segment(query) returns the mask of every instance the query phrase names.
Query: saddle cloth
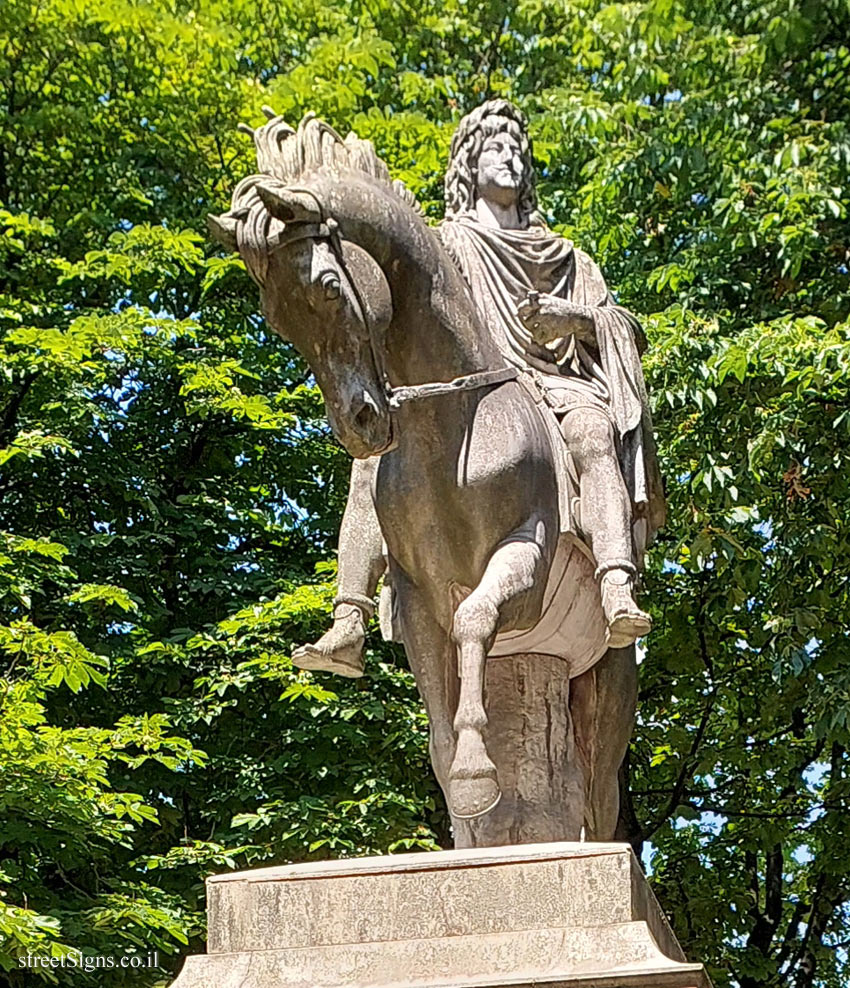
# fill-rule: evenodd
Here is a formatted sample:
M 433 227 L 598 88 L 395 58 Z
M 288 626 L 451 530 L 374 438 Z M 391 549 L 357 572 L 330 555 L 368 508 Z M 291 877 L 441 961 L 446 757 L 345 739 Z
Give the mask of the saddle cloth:
M 547 654 L 563 659 L 568 665 L 570 678 L 581 675 L 606 653 L 606 623 L 602 609 L 598 583 L 594 576 L 596 563 L 590 549 L 582 538 L 578 478 L 559 426 L 558 416 L 548 400 L 545 387 L 525 372 L 519 378 L 533 398 L 546 426 L 551 444 L 559 497 L 560 529 L 559 543 L 550 570 L 540 619 L 534 627 L 525 631 L 510 631 L 499 634 L 489 654 L 491 658 L 526 653 Z M 567 411 L 562 402 L 557 401 L 559 411 Z

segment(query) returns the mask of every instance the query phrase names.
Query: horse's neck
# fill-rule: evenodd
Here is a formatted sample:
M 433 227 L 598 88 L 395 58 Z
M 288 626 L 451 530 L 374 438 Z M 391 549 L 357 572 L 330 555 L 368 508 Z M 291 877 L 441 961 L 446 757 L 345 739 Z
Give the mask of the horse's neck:
M 419 214 L 389 188 L 367 180 L 338 183 L 329 190 L 332 201 L 332 215 L 340 217 L 344 234 L 362 247 L 379 263 L 389 284 L 393 302 L 393 318 L 386 337 L 385 366 L 392 386 L 404 386 L 447 380 L 504 365 L 504 361 L 480 317 L 467 285 L 436 235 Z
M 436 381 L 443 381 L 502 366 L 503 360 L 481 320 L 479 312 L 465 283 L 448 255 L 427 227 L 429 257 L 410 256 L 393 268 L 390 283 L 395 313 L 386 340 L 387 371 L 392 385 L 414 385 Z
M 429 243 L 425 255 L 407 255 L 405 263 L 398 265 L 390 282 L 394 306 L 394 315 L 386 340 L 386 368 L 390 384 L 395 387 L 450 381 L 470 374 L 504 367 L 505 361 L 484 324 L 466 283 L 434 233 L 422 224 Z M 406 469 L 406 456 L 412 455 L 422 464 L 429 464 L 426 474 L 436 467 L 438 477 L 449 467 L 451 473 L 468 434 L 482 390 L 473 390 L 415 401 L 401 405 L 397 418 L 400 469 Z

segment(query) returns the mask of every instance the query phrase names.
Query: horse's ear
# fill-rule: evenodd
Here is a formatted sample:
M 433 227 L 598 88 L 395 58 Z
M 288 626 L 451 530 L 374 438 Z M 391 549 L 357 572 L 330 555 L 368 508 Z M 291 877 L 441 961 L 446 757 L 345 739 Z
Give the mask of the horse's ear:
M 224 246 L 234 252 L 238 250 L 236 231 L 237 227 L 237 219 L 231 215 L 227 213 L 221 215 L 209 214 L 207 218 L 207 226 L 210 234 Z
M 259 183 L 256 187 L 256 191 L 264 205 L 272 216 L 286 223 L 295 222 L 307 222 L 318 223 L 322 221 L 321 209 L 318 201 L 312 194 L 305 191 L 288 188 L 282 185 L 267 183 Z

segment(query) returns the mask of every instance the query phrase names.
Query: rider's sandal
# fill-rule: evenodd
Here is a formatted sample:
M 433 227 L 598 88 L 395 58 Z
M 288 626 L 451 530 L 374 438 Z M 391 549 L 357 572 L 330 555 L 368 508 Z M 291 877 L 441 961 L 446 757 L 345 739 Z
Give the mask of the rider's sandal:
M 349 678 L 358 678 L 364 675 L 364 664 L 363 649 L 365 637 L 365 625 L 374 613 L 374 604 L 369 598 L 357 596 L 355 600 L 353 596 L 338 597 L 335 601 L 333 626 L 314 644 L 306 644 L 294 650 L 292 656 L 293 665 L 302 670 L 329 672 Z

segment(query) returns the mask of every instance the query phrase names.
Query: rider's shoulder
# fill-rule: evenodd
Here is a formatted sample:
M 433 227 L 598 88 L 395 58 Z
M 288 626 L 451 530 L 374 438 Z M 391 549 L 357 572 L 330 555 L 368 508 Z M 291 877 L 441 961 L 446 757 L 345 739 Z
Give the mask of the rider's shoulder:
M 576 263 L 588 267 L 598 268 L 598 266 L 589 253 L 573 243 L 573 249 L 576 260 Z
M 601 285 L 605 285 L 605 281 L 601 269 L 594 259 L 588 253 L 577 246 L 573 245 L 573 250 L 575 261 L 576 269 L 586 278 L 593 281 L 599 281 Z

